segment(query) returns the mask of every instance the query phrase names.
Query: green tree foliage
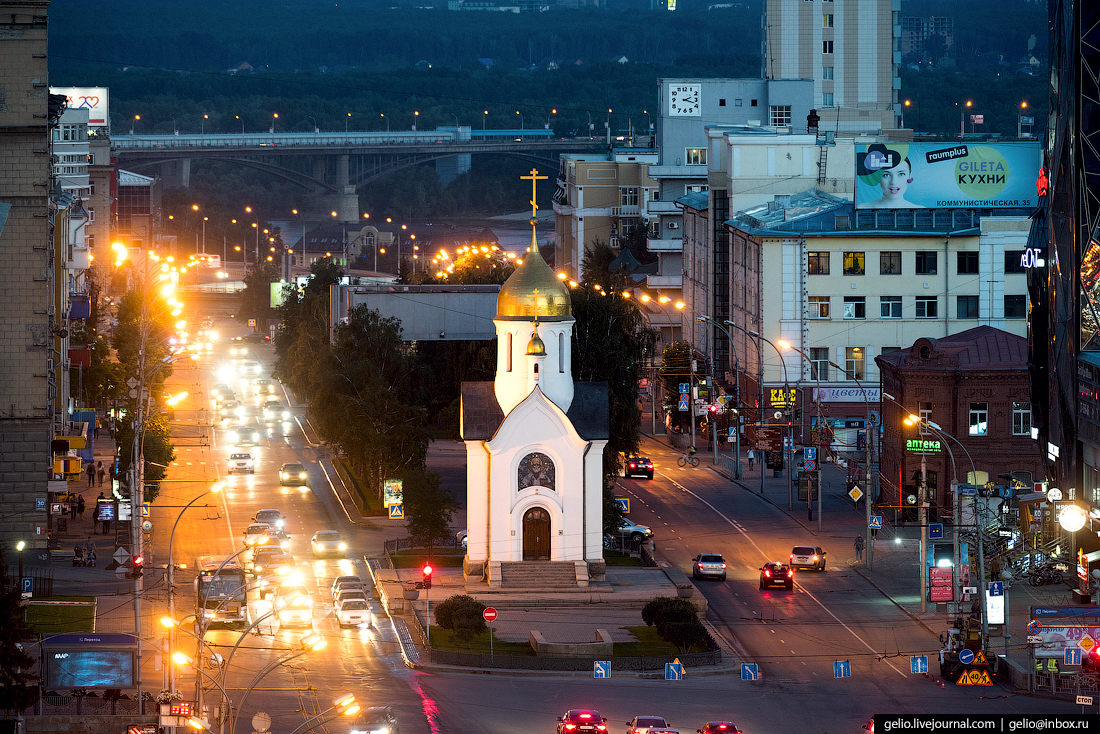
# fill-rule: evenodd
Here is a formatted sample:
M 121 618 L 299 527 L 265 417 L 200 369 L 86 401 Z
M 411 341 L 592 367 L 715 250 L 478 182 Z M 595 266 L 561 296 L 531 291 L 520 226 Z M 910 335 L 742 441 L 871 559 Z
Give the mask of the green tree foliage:
M 71 378 L 71 389 L 73 397 L 78 397 L 78 391 L 82 392 L 82 404 L 92 406 L 107 406 L 113 401 L 123 399 L 126 394 L 125 377 L 122 365 L 112 359 L 111 349 L 107 340 L 102 337 L 95 337 L 89 345 L 91 349 L 91 361 L 87 369 L 70 368 Z
M 143 358 L 146 366 L 146 385 L 152 394 L 163 385 L 164 380 L 172 374 L 172 368 L 163 361 L 169 356 L 169 339 L 173 331 L 171 309 L 168 304 L 153 296 L 152 291 L 140 290 L 130 290 L 121 299 L 118 309 L 118 325 L 113 329 L 111 342 L 126 379 L 138 376 L 140 362 Z M 143 298 L 148 298 L 148 302 L 143 309 Z
M 453 512 L 457 509 L 457 502 L 454 496 L 440 486 L 440 476 L 436 473 L 418 469 L 405 472 L 403 478 L 403 502 L 407 519 L 406 525 L 410 535 L 420 547 L 432 547 L 436 541 L 450 536 L 450 525 Z
M 261 331 L 265 330 L 267 322 L 274 316 L 275 310 L 271 307 L 270 284 L 279 282 L 281 278 L 281 269 L 279 263 L 262 261 L 248 268 L 244 277 L 245 288 L 241 298 L 241 302 L 237 319 L 246 323 L 248 319 L 255 319 Z
M 705 642 L 707 631 L 700 621 L 695 607 L 686 599 L 675 597 L 657 597 L 649 602 L 643 607 L 642 616 L 648 626 L 655 626 L 659 636 L 674 645 L 682 652 L 687 652 L 696 644 Z
M 664 400 L 669 409 L 673 425 L 681 426 L 685 421 L 690 420 L 690 413 L 684 414 L 677 409 L 679 394 L 679 386 L 684 383 L 691 383 L 693 378 L 691 366 L 692 352 L 690 343 L 685 341 L 674 341 L 665 346 L 659 374 L 664 390 Z
M 19 586 L 12 577 L 5 561 L 8 549 L 0 544 L 0 627 L 4 632 L 0 637 L 0 711 L 20 712 L 34 705 L 40 697 L 36 676 L 28 672 L 35 664 L 35 659 L 20 647 L 19 643 L 33 638 L 33 631 L 26 625 L 24 610 L 21 605 Z
M 321 358 L 329 350 L 329 287 L 338 282 L 343 273 L 339 265 L 328 259 L 315 262 L 311 267 L 310 278 L 303 289 L 290 288 L 284 289 L 284 301 L 277 311 L 282 324 L 275 338 L 276 363 L 273 375 L 289 385 L 293 391 L 310 401 L 319 389 L 324 389 L 324 376 L 318 368 Z
M 144 501 L 153 502 L 159 494 L 160 484 L 167 474 L 167 468 L 175 460 L 176 456 L 170 437 L 170 427 L 164 412 L 159 411 L 150 416 L 146 416 L 145 430 L 142 445 L 144 488 Z M 132 462 L 133 432 L 133 409 L 126 414 L 128 419 L 118 423 L 115 437 L 119 452 L 119 468 L 123 484 L 128 487 Z
M 467 595 L 453 595 L 437 605 L 434 610 L 436 622 L 440 627 L 451 632 L 452 636 L 464 641 L 468 646 L 473 637 L 486 631 L 487 627 L 482 615 L 486 607 L 475 599 Z

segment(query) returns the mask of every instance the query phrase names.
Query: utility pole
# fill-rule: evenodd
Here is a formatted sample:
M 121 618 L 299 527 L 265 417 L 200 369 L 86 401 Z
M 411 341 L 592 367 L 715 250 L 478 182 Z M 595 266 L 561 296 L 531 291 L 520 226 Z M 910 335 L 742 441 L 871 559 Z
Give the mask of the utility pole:
M 918 565 L 920 576 L 920 610 L 923 615 L 927 610 L 927 567 L 926 563 L 927 551 L 927 467 L 926 452 L 921 452 L 921 481 L 919 503 L 919 523 L 920 527 L 919 560 Z

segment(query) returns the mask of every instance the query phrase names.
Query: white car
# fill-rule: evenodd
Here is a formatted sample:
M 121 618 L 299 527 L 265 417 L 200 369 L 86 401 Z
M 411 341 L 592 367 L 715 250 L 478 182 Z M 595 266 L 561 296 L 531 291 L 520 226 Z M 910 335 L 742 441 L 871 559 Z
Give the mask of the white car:
M 245 545 L 254 546 L 267 543 L 270 538 L 269 532 L 272 527 L 266 523 L 254 523 L 249 525 L 243 533 Z
M 255 474 L 254 460 L 250 453 L 245 452 L 243 453 L 232 453 L 229 459 L 228 471 L 229 475 L 238 472 L 246 472 L 250 474 Z
M 337 601 L 334 606 L 334 613 L 340 626 L 346 626 L 365 625 L 369 627 L 373 626 L 373 622 L 369 602 L 364 598 L 345 598 Z
M 260 433 L 256 427 L 244 425 L 238 425 L 230 428 L 227 434 L 227 439 L 231 445 L 242 446 L 253 446 L 258 445 L 260 438 Z
M 309 627 L 312 623 L 313 601 L 311 596 L 305 588 L 300 586 L 282 586 L 277 593 L 275 604 L 277 610 L 276 615 L 281 625 L 291 626 L 296 625 Z
M 291 420 L 291 414 L 290 410 L 276 401 L 268 400 L 263 404 L 263 416 L 266 421 L 281 421 L 285 422 Z
M 363 583 L 361 577 L 354 575 L 343 575 L 335 578 L 332 585 L 331 590 L 334 599 L 339 589 L 345 585 L 351 585 L 363 588 Z
M 312 553 L 316 556 L 337 555 L 342 558 L 344 557 L 347 546 L 343 538 L 339 532 L 332 530 L 323 530 L 315 533 L 311 540 Z

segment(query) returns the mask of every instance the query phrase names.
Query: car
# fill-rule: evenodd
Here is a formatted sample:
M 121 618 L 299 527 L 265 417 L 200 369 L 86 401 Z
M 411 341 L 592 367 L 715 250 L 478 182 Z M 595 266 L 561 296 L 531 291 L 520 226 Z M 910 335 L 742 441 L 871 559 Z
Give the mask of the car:
M 654 474 L 654 470 L 652 462 L 649 458 L 643 457 L 632 457 L 626 461 L 624 476 L 626 477 L 643 476 L 649 479 L 653 479 Z
M 221 407 L 221 415 L 223 419 L 239 418 L 243 416 L 243 407 L 235 400 L 226 400 Z
M 277 618 L 281 625 L 290 626 L 298 625 L 307 626 L 312 624 L 313 599 L 307 590 L 302 586 L 288 584 L 280 587 L 276 595 L 275 605 Z
M 334 603 L 341 602 L 351 599 L 358 599 L 364 601 L 368 601 L 369 599 L 364 589 L 353 588 L 349 586 L 346 586 L 341 588 L 334 598 Z
M 363 584 L 361 577 L 354 575 L 343 575 L 335 578 L 332 585 L 331 590 L 334 597 L 339 589 L 340 588 L 345 585 L 356 585 L 362 588 Z
M 255 446 L 259 444 L 260 437 L 260 432 L 256 427 L 247 425 L 236 425 L 229 428 L 227 432 L 227 439 L 231 445 L 242 446 Z
M 270 564 L 271 560 L 278 556 L 282 555 L 282 550 L 278 546 L 258 545 L 251 550 L 248 566 L 251 573 L 256 576 L 260 575 Z
M 225 394 L 228 393 L 232 394 L 231 388 L 225 383 L 216 383 L 211 389 L 211 394 L 216 400 L 220 402 Z
M 254 460 L 250 453 L 244 452 L 240 453 L 234 453 L 230 455 L 228 467 L 228 473 L 231 474 L 238 472 L 245 472 L 251 474 L 255 474 Z
M 248 356 L 248 348 L 241 346 L 232 346 L 230 349 L 230 355 L 234 362 L 238 362 Z M 233 341 L 240 342 L 240 337 L 236 337 Z
M 289 421 L 291 417 L 290 410 L 282 405 L 277 401 L 269 400 L 264 403 L 263 408 L 263 416 L 266 421 Z
M 697 734 L 742 734 L 742 730 L 730 721 L 710 721 L 705 724 L 703 728 L 697 730 Z
M 717 578 L 725 582 L 727 575 L 727 565 L 723 557 L 719 554 L 702 553 L 696 556 L 693 560 L 693 566 L 692 575 L 694 579 L 709 578 Z
M 653 531 L 647 526 L 638 524 L 626 518 L 622 518 L 622 523 L 620 526 L 618 534 L 635 542 L 639 542 L 653 538 Z
M 365 597 L 361 598 L 348 597 L 337 600 L 334 605 L 334 612 L 340 627 L 366 624 L 367 628 L 372 626 L 372 616 L 369 602 Z
M 253 377 L 261 373 L 262 369 L 260 364 L 258 361 L 250 359 L 243 359 L 239 366 L 240 374 L 245 377 Z
M 244 343 L 261 344 L 265 344 L 270 342 L 270 336 L 258 333 L 249 333 L 236 338 Z
M 347 547 L 342 535 L 338 531 L 332 530 L 322 530 L 316 532 L 311 539 L 311 545 L 312 551 L 315 556 L 337 555 L 343 558 Z
M 793 589 L 794 570 L 788 564 L 781 562 L 768 562 L 761 568 L 759 589 L 762 589 L 774 586 L 782 586 L 789 590 Z
M 265 378 L 261 378 L 256 380 L 254 384 L 257 392 L 261 394 L 275 394 L 275 384 L 270 380 Z
M 820 547 L 816 546 L 796 546 L 792 549 L 789 559 L 789 565 L 793 568 L 808 568 L 815 569 L 819 571 L 825 571 L 826 565 L 826 551 Z
M 304 466 L 300 463 L 285 463 L 281 466 L 279 475 L 280 481 L 280 485 L 289 486 L 299 486 L 307 484 L 307 476 Z
M 596 710 L 586 709 L 575 709 L 567 711 L 563 716 L 557 718 L 557 734 L 583 734 L 602 733 L 607 731 L 606 720 Z
M 252 518 L 253 522 L 262 523 L 266 523 L 275 528 L 280 529 L 284 527 L 286 518 L 282 514 L 280 510 L 276 509 L 262 509 Z
M 391 708 L 382 706 L 365 708 L 359 715 L 359 724 L 355 726 L 356 731 L 361 731 L 365 734 L 399 734 L 399 724 Z
M 273 528 L 269 530 L 270 542 L 273 543 L 277 543 L 279 547 L 285 551 L 288 551 L 290 546 L 290 535 L 282 528 Z
M 649 715 L 635 716 L 631 721 L 627 722 L 627 734 L 646 734 L 654 729 L 664 729 L 668 727 L 667 721 L 662 717 Z
M 243 533 L 245 545 L 255 546 L 268 543 L 270 539 L 269 533 L 271 526 L 265 523 L 254 523 L 249 525 Z

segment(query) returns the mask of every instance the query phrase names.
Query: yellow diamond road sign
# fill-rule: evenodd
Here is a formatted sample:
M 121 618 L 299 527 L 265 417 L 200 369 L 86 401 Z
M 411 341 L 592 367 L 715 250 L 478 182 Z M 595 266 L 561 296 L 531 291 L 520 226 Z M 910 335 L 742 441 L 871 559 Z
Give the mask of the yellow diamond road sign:
M 854 502 L 858 502 L 864 493 L 860 489 L 858 486 L 854 486 L 847 494 L 852 498 Z
M 1097 641 L 1087 634 L 1079 641 L 1078 646 L 1082 649 L 1087 653 L 1096 646 Z

